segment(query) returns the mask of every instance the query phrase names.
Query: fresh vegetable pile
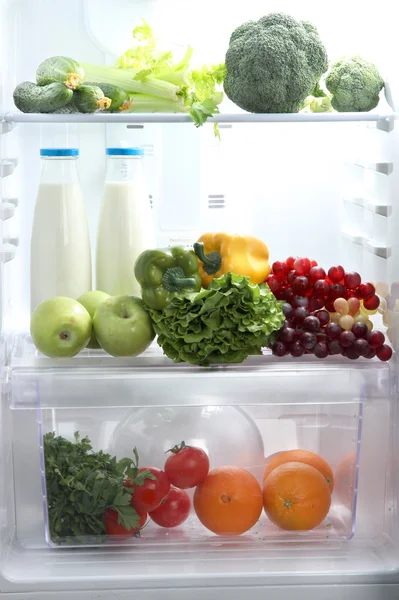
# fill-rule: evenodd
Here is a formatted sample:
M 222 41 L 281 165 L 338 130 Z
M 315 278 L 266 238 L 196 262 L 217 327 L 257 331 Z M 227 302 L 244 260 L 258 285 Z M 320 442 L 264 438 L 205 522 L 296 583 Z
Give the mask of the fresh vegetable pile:
M 46 60 L 37 68 L 36 83 L 24 82 L 18 85 L 14 92 L 14 103 L 22 112 L 39 113 L 61 112 L 68 113 L 92 113 L 98 111 L 121 112 L 119 111 L 140 112 L 186 113 L 191 116 L 196 126 L 200 126 L 210 117 L 219 111 L 218 107 L 223 98 L 223 93 L 217 88 L 222 84 L 225 70 L 224 64 L 213 66 L 205 65 L 196 70 L 190 67 L 193 50 L 189 47 L 181 61 L 175 62 L 171 51 L 162 52 L 157 49 L 157 42 L 149 25 L 144 22 L 133 30 L 133 46 L 119 58 L 115 67 L 110 67 L 80 63 L 73 59 L 60 56 L 52 57 Z
M 309 530 L 319 526 L 329 512 L 334 484 L 334 475 L 330 466 L 322 457 L 307 450 L 293 450 L 275 454 L 268 459 L 261 486 L 253 474 L 244 468 L 231 465 L 210 469 L 210 459 L 203 448 L 185 445 L 184 441 L 170 449 L 163 470 L 150 466 L 138 469 L 138 452 L 134 448 L 134 458 L 118 460 L 108 454 L 93 451 L 88 437 L 81 439 L 76 432 L 74 443 L 48 432 L 44 437 L 45 470 L 50 540 L 56 544 L 94 544 L 108 540 L 119 541 L 141 536 L 149 517 L 152 522 L 163 528 L 173 528 L 181 525 L 188 519 L 192 508 L 190 498 L 186 490 L 195 488 L 193 506 L 196 516 L 205 528 L 216 534 L 234 536 L 247 532 L 259 521 L 263 507 L 269 520 L 284 530 Z M 345 475 L 349 486 L 353 474 Z
M 110 297 L 102 291 L 90 291 L 76 300 L 69 298 L 54 298 L 44 302 L 36 308 L 31 317 L 31 335 L 38 349 L 49 357 L 72 357 L 86 347 L 101 348 L 113 356 L 138 356 L 147 349 L 157 334 L 157 342 L 165 354 L 176 363 L 185 362 L 203 367 L 217 364 L 240 363 L 250 356 L 262 354 L 268 346 L 277 357 L 291 356 L 298 358 L 305 354 L 314 354 L 318 359 L 340 354 L 352 360 L 362 357 L 369 359 L 376 357 L 382 361 L 390 360 L 393 353 L 382 332 L 376 330 L 370 317 L 378 313 L 382 314 L 384 326 L 390 327 L 393 300 L 386 289 L 378 292 L 372 283 L 362 281 L 358 272 L 346 272 L 341 265 L 331 267 L 327 272 L 314 261 L 307 258 L 290 257 L 285 261 L 275 261 L 270 269 L 269 251 L 264 242 L 252 236 L 229 235 L 225 233 L 205 233 L 193 245 L 193 249 L 173 247 L 166 250 L 148 249 L 139 256 L 134 266 L 134 274 L 141 288 L 142 299 L 131 296 Z M 394 344 L 396 338 L 391 326 L 387 333 Z
M 80 63 L 71 58 L 59 56 L 48 58 L 37 68 L 36 83 L 24 82 L 18 85 L 14 92 L 14 104 L 23 112 L 64 113 L 106 111 L 110 112 L 167 113 L 188 113 L 198 127 L 218 112 L 224 95 L 219 88 L 223 83 L 225 94 L 238 106 L 246 111 L 258 113 L 327 112 L 355 112 L 372 110 L 377 106 L 384 81 L 375 65 L 357 56 L 340 58 L 329 66 L 327 52 L 315 26 L 308 22 L 298 21 L 285 13 L 271 13 L 257 20 L 244 23 L 232 32 L 224 63 L 211 66 L 205 65 L 197 69 L 191 68 L 193 49 L 189 46 L 181 61 L 175 62 L 171 51 L 161 51 L 151 28 L 145 21 L 133 30 L 133 44 L 116 62 L 114 67 Z M 218 135 L 217 124 L 214 131 Z

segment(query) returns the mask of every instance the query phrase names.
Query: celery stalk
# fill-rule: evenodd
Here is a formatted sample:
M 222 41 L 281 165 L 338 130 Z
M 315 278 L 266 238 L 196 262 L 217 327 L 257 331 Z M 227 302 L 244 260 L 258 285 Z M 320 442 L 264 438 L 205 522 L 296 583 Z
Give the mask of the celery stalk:
M 126 112 L 131 113 L 189 113 L 189 107 L 184 105 L 184 104 L 180 99 L 176 102 L 169 100 L 143 94 L 130 94 L 131 106 Z
M 162 80 L 149 77 L 141 81 L 133 79 L 141 70 L 131 69 L 120 69 L 112 67 L 93 65 L 85 63 L 80 63 L 85 72 L 85 80 L 95 83 L 106 83 L 116 86 L 129 93 L 141 93 L 177 102 L 179 100 L 178 95 L 180 88 L 172 83 Z

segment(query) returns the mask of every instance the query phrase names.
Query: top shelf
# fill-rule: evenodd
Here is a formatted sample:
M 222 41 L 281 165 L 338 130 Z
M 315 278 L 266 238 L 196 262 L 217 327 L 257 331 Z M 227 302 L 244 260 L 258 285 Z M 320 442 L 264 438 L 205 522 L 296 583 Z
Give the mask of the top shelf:
M 143 113 L 115 114 L 106 113 L 84 114 L 43 114 L 14 112 L 0 115 L 0 119 L 9 124 L 16 123 L 121 123 L 132 124 L 155 123 L 192 123 L 190 116 L 185 114 Z M 297 123 L 310 122 L 384 122 L 389 123 L 398 118 L 399 114 L 393 113 L 386 114 L 372 113 L 303 113 L 269 114 L 236 113 L 238 114 L 220 114 L 208 120 L 211 122 L 231 124 L 232 123 L 274 123 L 293 122 Z

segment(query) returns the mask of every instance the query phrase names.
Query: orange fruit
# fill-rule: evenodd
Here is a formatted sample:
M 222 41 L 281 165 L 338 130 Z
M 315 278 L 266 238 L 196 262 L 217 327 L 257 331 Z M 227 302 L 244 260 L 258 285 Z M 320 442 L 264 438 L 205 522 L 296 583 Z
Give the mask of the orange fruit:
M 337 497 L 342 504 L 349 508 L 352 507 L 355 483 L 356 461 L 356 454 L 354 453 L 345 458 L 338 466 L 335 473 L 335 492 Z
M 315 467 L 299 462 L 288 462 L 279 466 L 270 473 L 264 483 L 263 498 L 265 511 L 269 519 L 276 525 L 285 530 L 311 530 L 320 524 L 328 514 L 331 503 L 331 493 L 325 478 Z
M 320 456 L 312 452 L 305 450 L 297 449 L 295 450 L 283 451 L 274 456 L 270 461 L 265 471 L 263 481 L 267 478 L 270 473 L 277 467 L 287 462 L 300 462 L 315 467 L 325 477 L 330 489 L 331 494 L 334 487 L 334 477 L 333 472 L 329 464 Z
M 198 485 L 195 491 L 193 503 L 198 518 L 205 527 L 214 533 L 221 535 L 240 535 L 253 527 L 260 517 L 263 505 L 262 491 L 255 477 L 244 468 L 232 466 L 223 466 L 210 471 L 205 481 Z

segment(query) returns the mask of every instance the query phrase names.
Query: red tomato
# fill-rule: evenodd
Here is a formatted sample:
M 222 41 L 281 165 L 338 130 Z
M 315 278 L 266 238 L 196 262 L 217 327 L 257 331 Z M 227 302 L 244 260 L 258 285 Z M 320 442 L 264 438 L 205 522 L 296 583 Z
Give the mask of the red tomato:
M 156 509 L 167 495 L 170 489 L 170 483 L 165 472 L 153 467 L 145 467 L 138 469 L 138 475 L 145 470 L 150 472 L 156 479 L 145 478 L 142 485 L 132 484 L 127 481 L 125 484 L 126 487 L 133 488 L 132 504 L 139 512 L 150 512 Z
M 189 496 L 184 490 L 171 486 L 170 490 L 167 496 L 156 510 L 151 512 L 149 516 L 159 526 L 167 528 L 176 527 L 180 525 L 188 518 L 191 508 L 191 504 Z
M 195 487 L 206 479 L 209 471 L 209 459 L 206 453 L 201 448 L 186 446 L 184 442 L 170 450 L 171 454 L 166 461 L 164 467 L 167 477 L 172 484 L 181 489 L 187 489 Z
M 138 515 L 140 519 L 139 527 L 137 528 L 126 529 L 121 523 L 118 523 L 118 513 L 114 509 L 108 508 L 104 514 L 106 534 L 110 536 L 117 537 L 127 537 L 131 536 L 143 528 L 147 520 L 148 516 L 146 512 L 142 512 L 137 510 Z

